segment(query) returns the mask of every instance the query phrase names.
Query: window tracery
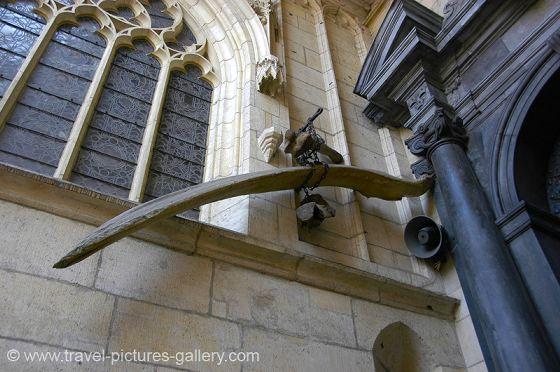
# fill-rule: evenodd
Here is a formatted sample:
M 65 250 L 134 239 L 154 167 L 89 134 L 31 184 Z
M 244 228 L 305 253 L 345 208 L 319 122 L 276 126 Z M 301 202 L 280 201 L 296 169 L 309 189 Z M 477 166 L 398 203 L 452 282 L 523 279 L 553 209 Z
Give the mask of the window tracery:
M 38 0 L 34 2 L 26 0 L 0 4 L 0 161 L 68 180 L 105 193 L 138 201 L 148 200 L 202 181 L 212 86 L 217 81 L 205 56 L 205 43 L 197 44 L 195 36 L 183 20 L 183 12 L 176 0 L 158 0 L 142 2 L 135 0 L 104 0 L 97 2 L 89 0 Z

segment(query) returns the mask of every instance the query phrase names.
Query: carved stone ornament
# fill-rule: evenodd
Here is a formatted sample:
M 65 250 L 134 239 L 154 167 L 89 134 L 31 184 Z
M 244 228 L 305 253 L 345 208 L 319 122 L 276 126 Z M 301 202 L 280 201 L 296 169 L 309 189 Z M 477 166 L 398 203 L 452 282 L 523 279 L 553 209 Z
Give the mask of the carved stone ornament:
M 425 123 L 419 127 L 415 134 L 405 142 L 412 154 L 419 156 L 424 158 L 411 165 L 413 174 L 417 177 L 424 175 L 432 176 L 434 172 L 431 164 L 429 160 L 431 151 L 441 144 L 448 142 L 454 142 L 463 146 L 467 146 L 468 137 L 461 118 L 451 119 L 443 109 L 437 109 L 433 117 Z
M 408 105 L 411 116 L 414 116 L 423 109 L 432 97 L 428 87 L 426 85 L 422 85 L 407 101 L 407 105 Z
M 249 0 L 250 5 L 257 15 L 262 24 L 265 25 L 269 22 L 269 18 L 271 11 L 271 0 Z
M 282 70 L 277 57 L 272 55 L 268 55 L 258 62 L 256 71 L 258 88 L 259 92 L 266 94 L 270 96 L 274 96 L 279 93 L 284 82 Z
M 336 215 L 336 210 L 331 206 L 328 203 L 320 194 L 312 194 L 304 198 L 301 204 L 296 211 L 297 218 L 303 227 L 311 228 L 318 227 L 325 219 L 333 217 Z
M 258 139 L 258 145 L 262 152 L 264 156 L 265 162 L 269 163 L 277 151 L 279 147 L 282 142 L 283 137 L 282 132 L 277 129 L 273 127 L 269 127 L 262 132 Z
M 445 6 L 443 10 L 444 17 L 445 19 L 449 19 L 455 15 L 456 15 L 458 11 L 463 5 L 465 1 L 463 0 L 449 0 Z

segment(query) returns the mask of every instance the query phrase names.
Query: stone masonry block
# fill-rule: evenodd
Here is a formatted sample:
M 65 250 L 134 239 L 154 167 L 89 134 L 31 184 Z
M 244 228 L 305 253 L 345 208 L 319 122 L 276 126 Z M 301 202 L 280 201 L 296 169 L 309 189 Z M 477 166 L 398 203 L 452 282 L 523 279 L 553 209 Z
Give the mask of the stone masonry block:
M 179 352 L 192 352 L 197 349 L 204 351 L 222 351 L 226 352 L 240 349 L 241 334 L 238 325 L 222 320 L 196 315 L 139 302 L 119 299 L 112 330 L 109 346 L 109 351 L 131 350 L 168 352 L 172 354 Z M 208 362 L 189 363 L 179 366 L 172 360 L 161 363 L 176 368 L 206 371 L 216 370 L 216 365 Z M 223 370 L 239 371 L 241 365 L 232 363 L 224 366 Z
M 11 273 L 0 270 L 0 313 L 3 317 L 0 326 L 0 332 L 2 336 L 48 343 L 65 347 L 91 351 L 99 351 L 105 347 L 109 332 L 109 326 L 113 309 L 114 300 L 113 296 L 92 290 L 23 274 Z
M 209 259 L 191 256 L 176 252 L 134 239 L 125 239 L 103 251 L 102 261 L 96 283 L 96 287 L 104 291 L 127 297 L 143 300 L 176 308 L 207 313 L 209 304 L 212 263 Z
M 255 329 L 247 329 L 244 336 L 244 349 L 259 352 L 260 356 L 260 363 L 246 363 L 243 371 L 262 371 L 264 365 L 268 371 L 298 371 L 319 372 L 340 371 L 353 372 L 373 370 L 373 360 L 371 351 L 361 351 L 319 343 L 299 338 L 271 333 Z
M 58 270 L 51 268 L 53 264 L 92 230 L 90 226 L 46 213 L 0 200 L 0 219 L 2 223 L 0 229 L 0 267 L 63 280 L 87 286 L 92 286 L 97 264 L 97 257 L 93 257 L 65 270 Z
M 353 326 L 348 297 L 323 291 L 319 292 L 307 286 L 281 279 L 271 277 L 251 271 L 223 264 L 218 264 L 215 271 L 213 294 L 215 300 L 227 303 L 227 318 L 232 320 L 302 336 L 310 336 L 318 339 L 350 346 L 355 346 Z

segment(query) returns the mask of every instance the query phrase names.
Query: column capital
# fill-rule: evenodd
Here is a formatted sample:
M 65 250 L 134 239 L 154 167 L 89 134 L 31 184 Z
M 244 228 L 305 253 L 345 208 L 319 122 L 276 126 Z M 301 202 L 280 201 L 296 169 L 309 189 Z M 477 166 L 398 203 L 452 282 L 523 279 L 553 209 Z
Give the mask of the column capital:
M 433 175 L 434 173 L 430 160 L 431 153 L 438 147 L 444 144 L 451 143 L 456 143 L 466 148 L 468 140 L 468 136 L 463 126 L 462 120 L 458 117 L 452 118 L 443 108 L 437 108 L 431 118 L 429 119 L 417 129 L 413 136 L 406 141 L 406 144 L 412 154 L 423 158 L 411 166 L 414 175 L 417 177 L 424 175 Z

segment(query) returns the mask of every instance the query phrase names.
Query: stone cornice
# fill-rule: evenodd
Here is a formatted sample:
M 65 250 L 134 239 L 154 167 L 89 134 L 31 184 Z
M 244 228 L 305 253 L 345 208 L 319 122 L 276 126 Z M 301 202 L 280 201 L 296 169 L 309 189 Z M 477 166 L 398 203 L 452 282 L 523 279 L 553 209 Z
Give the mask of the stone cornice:
M 256 239 L 249 236 L 196 221 L 175 217 L 148 226 L 131 236 L 171 249 L 223 261 L 271 275 L 378 303 L 394 307 L 445 319 L 453 319 L 458 300 L 398 280 L 397 270 L 374 264 L 349 266 L 304 254 L 292 248 L 284 247 Z M 136 205 L 136 203 L 101 194 L 68 182 L 40 175 L 0 163 L 0 199 L 8 201 L 88 224 L 97 226 L 111 218 Z M 431 283 L 425 277 L 421 285 L 427 286 Z M 45 263 L 48 267 L 52 263 Z
M 504 29 L 518 18 L 524 9 L 531 5 L 534 1 L 524 1 L 516 0 L 506 3 L 484 0 L 458 2 L 456 10 L 436 30 L 434 18 L 435 14 L 426 8 L 411 8 L 407 0 L 401 0 L 395 2 L 369 53 L 355 88 L 355 93 L 369 100 L 370 104 L 366 110 L 366 115 L 377 123 L 398 126 L 404 125 L 410 116 L 406 109 L 406 98 L 392 95 L 394 88 L 400 84 L 416 65 L 423 64 L 425 71 L 425 79 L 434 81 L 445 92 L 444 82 L 448 82 L 458 68 L 461 45 L 474 35 L 482 37 L 477 43 L 489 43 L 503 33 Z M 509 10 L 498 17 L 495 13 L 499 7 Z M 476 54 L 470 53 L 468 60 L 476 60 Z M 466 67 L 461 64 L 461 71 Z M 442 105 L 447 105 L 444 98 Z

